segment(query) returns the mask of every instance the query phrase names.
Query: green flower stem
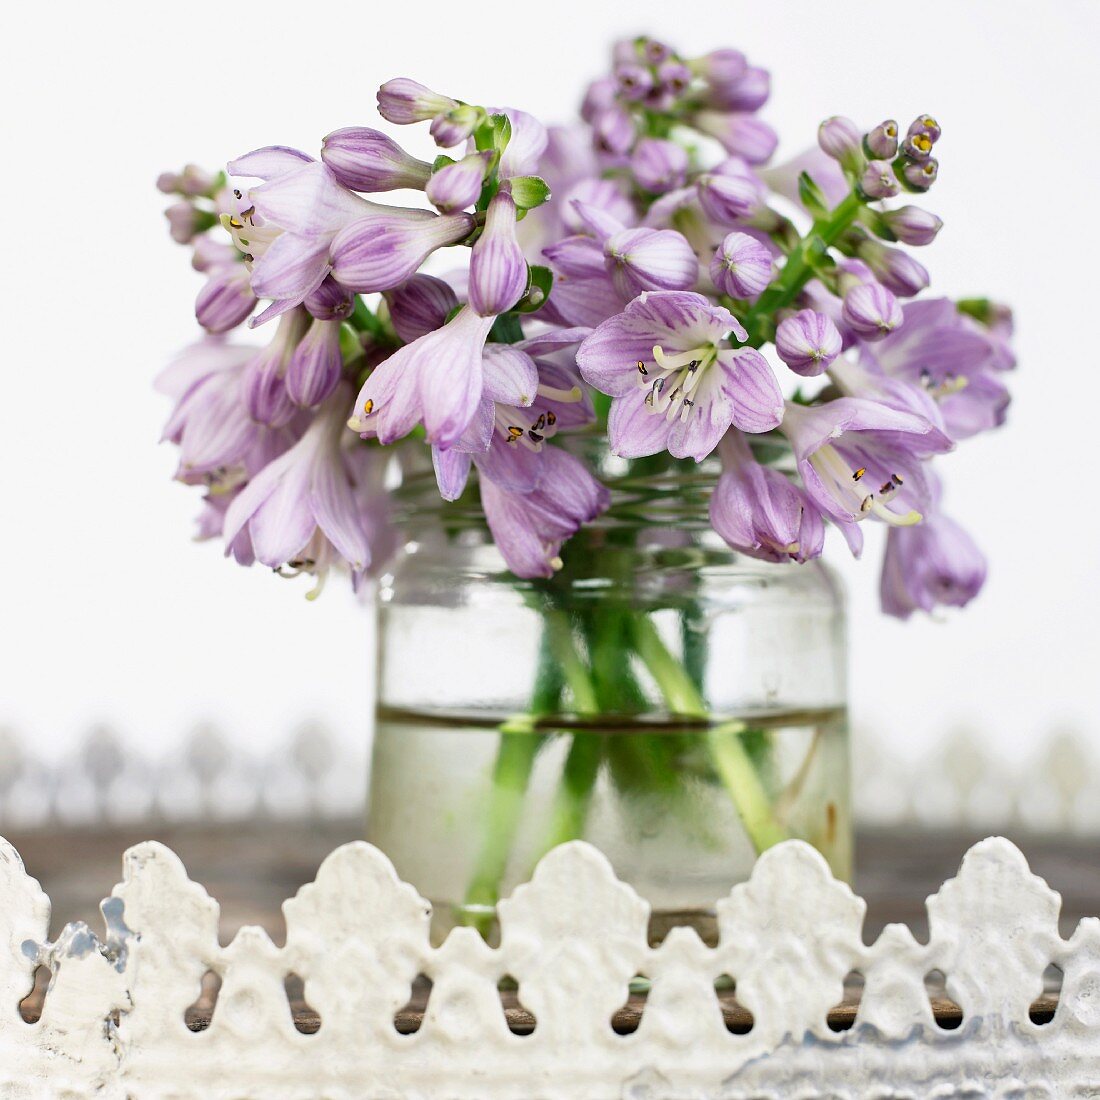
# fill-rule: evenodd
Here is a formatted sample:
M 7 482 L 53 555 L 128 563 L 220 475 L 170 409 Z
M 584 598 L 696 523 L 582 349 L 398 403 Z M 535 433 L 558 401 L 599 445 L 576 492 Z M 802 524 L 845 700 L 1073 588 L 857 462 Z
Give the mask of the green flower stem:
M 500 726 L 500 740 L 485 819 L 482 843 L 461 911 L 462 923 L 474 926 L 485 936 L 491 926 L 510 854 L 522 815 L 527 787 L 536 757 L 545 739 L 536 732 L 535 718 L 529 714 L 514 717 Z
M 740 737 L 747 729 L 744 723 L 730 722 L 708 731 L 707 742 L 716 771 L 731 797 L 753 846 L 758 853 L 786 838 L 786 832 L 776 818 L 768 795 Z M 672 711 L 685 717 L 708 718 L 709 714 L 701 694 L 682 665 L 666 647 L 651 619 L 639 614 L 634 623 L 635 645 L 639 655 L 651 672 Z
M 815 220 L 811 229 L 789 255 L 777 279 L 761 295 L 757 301 L 743 316 L 742 320 L 749 335 L 748 343 L 757 348 L 774 337 L 774 319 L 777 312 L 789 306 L 815 273 L 816 266 L 826 257 L 827 251 L 852 224 L 864 208 L 864 200 L 854 190 L 831 211 Z
M 476 927 L 483 935 L 487 934 L 494 918 L 495 907 L 522 815 L 527 788 L 537 755 L 547 739 L 536 729 L 539 716 L 559 711 L 564 684 L 563 671 L 552 642 L 549 617 L 544 627 L 537 674 L 530 712 L 510 718 L 500 726 L 500 739 L 485 816 L 482 843 L 459 915 L 460 922 Z
M 573 737 L 563 768 L 562 776 L 551 813 L 551 821 L 539 856 L 559 845 L 583 836 L 593 791 L 598 774 L 603 750 L 601 734 L 576 732 Z
M 759 853 L 787 838 L 788 834 L 776 818 L 772 804 L 742 740 L 746 727 L 742 722 L 730 722 L 708 731 L 707 742 L 716 771 L 730 795 L 755 850 Z
M 603 752 L 602 738 L 596 734 L 576 732 L 572 738 L 551 812 L 549 829 L 543 841 L 539 856 L 556 846 L 582 836 Z M 573 697 L 573 708 L 578 715 L 598 715 L 602 710 L 600 697 L 592 676 L 576 647 L 568 614 L 554 610 L 547 615 L 547 627 L 549 642 Z

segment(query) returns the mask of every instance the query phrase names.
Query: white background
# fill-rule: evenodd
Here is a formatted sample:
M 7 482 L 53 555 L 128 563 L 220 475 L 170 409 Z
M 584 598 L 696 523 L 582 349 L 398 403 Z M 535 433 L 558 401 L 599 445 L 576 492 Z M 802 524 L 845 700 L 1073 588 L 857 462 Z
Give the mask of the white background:
M 947 461 L 948 505 L 988 550 L 993 565 L 987 591 L 969 611 L 946 622 L 896 623 L 877 614 L 877 539 L 861 564 L 843 563 L 852 596 L 853 702 L 857 723 L 876 730 L 885 750 L 905 758 L 929 751 L 961 724 L 975 727 L 997 753 L 1023 762 L 1053 727 L 1069 725 L 1096 739 L 1100 699 L 1097 672 L 1096 380 L 1100 359 L 1095 203 L 1100 166 L 1095 49 L 1100 37 L 1100 4 L 943 1 L 909 5 L 862 2 L 654 3 L 531 3 L 267 3 L 24 4 L 7 12 L 0 76 L 4 158 L 0 195 L 3 340 L 0 344 L 0 547 L 0 718 L 47 759 L 63 754 L 94 720 L 107 720 L 148 751 L 169 748 L 201 717 L 211 717 L 253 749 L 276 744 L 305 715 L 319 715 L 360 748 L 368 725 L 369 640 L 366 614 L 336 584 L 314 605 L 302 599 L 306 586 L 222 561 L 217 547 L 189 542 L 195 494 L 169 481 L 174 456 L 156 441 L 168 407 L 150 386 L 162 363 L 196 334 L 190 306 L 200 280 L 167 236 L 154 179 L 190 159 L 213 167 L 257 145 L 286 142 L 315 152 L 323 134 L 343 124 L 373 124 L 374 89 L 385 78 L 406 74 L 468 101 L 523 106 L 549 121 L 570 118 L 585 79 L 602 71 L 612 38 L 643 31 L 667 38 L 688 54 L 733 44 L 773 71 L 774 97 L 764 114 L 782 133 L 781 158 L 812 142 L 820 118 L 838 112 L 868 123 L 930 111 L 942 121 L 941 177 L 927 204 L 947 222 L 938 243 L 924 254 L 938 293 L 988 293 L 1016 305 L 1020 364 L 1008 429 L 965 446 Z

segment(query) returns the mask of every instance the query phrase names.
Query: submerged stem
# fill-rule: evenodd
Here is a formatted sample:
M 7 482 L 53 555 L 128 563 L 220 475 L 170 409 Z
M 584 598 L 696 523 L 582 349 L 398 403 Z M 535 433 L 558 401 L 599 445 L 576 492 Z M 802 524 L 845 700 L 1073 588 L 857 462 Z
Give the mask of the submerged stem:
M 717 774 L 729 793 L 747 834 L 758 853 L 786 838 L 786 831 L 777 819 L 766 789 L 741 739 L 747 728 L 742 722 L 730 722 L 707 732 L 707 743 Z M 651 672 L 672 711 L 686 717 L 708 718 L 709 713 L 702 695 L 683 666 L 667 648 L 651 619 L 643 614 L 635 618 L 634 639 L 639 655 Z

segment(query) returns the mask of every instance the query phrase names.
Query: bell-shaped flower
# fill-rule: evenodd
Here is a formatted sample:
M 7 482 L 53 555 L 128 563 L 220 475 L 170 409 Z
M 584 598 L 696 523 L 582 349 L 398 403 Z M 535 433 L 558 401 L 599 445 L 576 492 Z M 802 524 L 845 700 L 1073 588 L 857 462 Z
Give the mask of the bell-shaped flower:
M 287 391 L 286 376 L 294 351 L 305 334 L 309 318 L 305 310 L 296 308 L 280 317 L 279 326 L 272 341 L 257 353 L 246 366 L 242 380 L 242 390 L 248 414 L 258 423 L 276 428 L 287 424 L 295 414 L 297 407 Z
M 773 128 L 752 114 L 739 111 L 723 112 L 708 109 L 696 112 L 691 118 L 691 124 L 700 131 L 716 139 L 728 153 L 741 157 L 753 164 L 761 164 L 770 159 L 778 143 L 778 137 Z
M 207 270 L 207 280 L 196 299 L 195 306 L 196 319 L 207 332 L 214 334 L 224 333 L 239 325 L 252 313 L 257 301 L 251 285 L 251 275 L 245 264 L 235 260 L 214 265 Z
M 519 577 L 550 577 L 562 564 L 560 556 L 562 544 L 582 526 L 606 510 L 610 503 L 610 493 L 579 459 L 558 447 L 547 447 L 542 456 L 542 476 L 536 488 L 526 493 L 509 491 L 500 487 L 487 477 L 481 480 L 481 498 L 487 522 L 496 544 L 509 568 Z
M 781 427 L 793 449 L 804 488 L 816 505 L 839 525 L 855 554 L 863 547 L 858 522 L 871 515 L 895 527 L 916 524 L 932 502 L 932 489 L 924 460 L 952 449 L 952 441 L 933 423 L 923 417 L 862 398 L 843 397 L 814 407 L 788 403 Z
M 863 345 L 860 350 L 860 363 L 871 371 L 919 389 L 938 405 L 947 434 L 959 441 L 1004 423 L 1011 397 L 1000 375 L 1014 363 L 1005 335 L 960 313 L 950 298 L 911 301 L 903 307 L 904 325 L 874 345 Z
M 380 115 L 389 122 L 399 125 L 406 125 L 430 120 L 459 106 L 456 100 L 433 91 L 422 84 L 409 78 L 394 78 L 381 85 L 377 93 L 378 110 Z
M 965 607 L 980 591 L 986 579 L 987 565 L 984 555 L 964 528 L 945 515 L 936 512 L 915 527 L 891 529 L 888 535 L 880 582 L 881 608 L 888 614 L 905 620 L 917 609 L 930 613 L 940 606 Z
M 333 172 L 338 182 L 350 190 L 364 192 L 381 192 L 404 188 L 423 189 L 431 174 L 431 165 L 410 155 L 391 138 L 379 131 L 366 127 L 346 127 L 332 132 L 323 139 L 321 159 Z
M 630 167 L 636 181 L 644 189 L 654 194 L 662 194 L 683 186 L 685 182 L 689 165 L 688 153 L 680 143 L 656 138 L 645 138 L 638 142 L 632 153 Z
M 379 207 L 352 222 L 335 235 L 331 243 L 331 267 L 334 278 L 345 287 L 359 293 L 369 293 L 390 289 L 409 279 L 432 253 L 440 248 L 457 243 L 470 234 L 475 223 L 469 214 L 436 215 L 428 211 Z
M 623 457 L 639 457 L 667 449 L 674 457 L 702 459 L 712 452 L 731 425 L 748 432 L 762 432 L 777 427 L 783 416 L 783 399 L 773 371 L 762 355 L 752 347 L 732 348 L 725 344 L 731 333 L 742 342 L 748 334 L 732 314 L 698 294 L 682 292 L 656 292 L 639 295 L 621 313 L 603 322 L 582 344 L 576 358 L 584 379 L 613 398 L 608 427 L 612 450 Z
M 764 290 L 771 280 L 774 263 L 771 251 L 760 241 L 746 233 L 731 232 L 723 240 L 710 263 L 710 274 L 718 290 L 735 298 L 754 298 Z
M 341 320 L 313 318 L 308 330 L 292 353 L 286 373 L 286 391 L 291 401 L 302 407 L 311 408 L 321 403 L 334 391 L 342 375 L 343 361 L 340 343 Z
M 274 432 L 251 419 L 241 399 L 242 376 L 256 354 L 256 347 L 227 344 L 217 340 L 207 340 L 189 347 L 159 375 L 156 387 L 176 402 L 161 439 L 174 443 L 180 451 L 176 478 L 184 483 L 207 485 L 215 495 L 225 495 L 297 438 L 291 426 Z
M 528 270 L 526 261 L 516 236 L 516 208 L 506 184 L 502 186 L 489 204 L 483 233 L 472 248 L 469 276 L 469 305 L 481 317 L 494 317 L 509 310 L 522 296 L 527 286 Z
M 775 342 L 778 355 L 795 373 L 805 377 L 819 375 L 837 359 L 842 349 L 842 337 L 833 322 L 824 314 L 806 308 L 782 320 L 777 327 Z
M 573 205 L 589 234 L 567 237 L 544 251 L 557 272 L 569 278 L 585 280 L 587 292 L 590 283 L 610 282 L 622 303 L 645 291 L 684 290 L 695 286 L 699 275 L 699 261 L 687 240 L 677 231 L 648 228 L 627 228 L 613 214 L 576 200 Z
M 389 291 L 385 295 L 394 329 L 403 342 L 409 343 L 443 326 L 459 304 L 456 294 L 449 284 L 433 276 L 418 273 L 403 283 Z
M 465 210 L 477 202 L 483 189 L 485 175 L 491 153 L 484 151 L 472 153 L 454 163 L 446 164 L 432 172 L 425 189 L 429 201 L 441 211 L 447 213 Z
M 880 340 L 903 323 L 903 312 L 892 291 L 874 282 L 862 282 L 851 287 L 844 295 L 843 318 L 847 326 L 864 341 Z
M 375 436 L 386 445 L 406 436 L 418 424 L 423 424 L 429 442 L 446 449 L 457 442 L 477 412 L 483 397 L 482 361 L 484 345 L 494 318 L 480 316 L 467 305 L 448 323 L 403 346 L 373 370 L 361 388 L 348 425 L 365 436 Z
M 482 405 L 461 438 L 449 449 L 433 447 L 433 460 L 442 497 L 453 500 L 463 491 L 471 464 L 476 464 L 483 476 L 491 478 L 498 487 L 513 492 L 529 492 L 536 487 L 542 477 L 542 455 L 548 441 L 560 431 L 581 428 L 594 420 L 592 403 L 582 389 L 570 356 L 569 363 L 562 361 L 562 353 L 575 348 L 589 330 L 583 329 L 556 329 L 511 345 L 490 344 L 485 347 L 482 366 L 484 383 Z
M 824 522 L 818 509 L 792 481 L 778 470 L 762 465 L 755 460 L 745 438 L 740 432 L 730 431 L 718 446 L 722 462 L 722 473 L 712 494 L 709 509 L 712 526 L 732 548 L 749 556 L 775 562 L 795 561 L 804 562 L 820 556 L 824 541 Z
M 322 407 L 299 442 L 256 474 L 227 509 L 223 535 L 229 545 L 246 526 L 257 561 L 273 568 L 322 573 L 339 559 L 345 561 L 355 578 L 363 576 L 372 559 L 370 512 L 379 505 L 353 475 L 344 453 L 344 422 L 349 394 L 339 390 Z
M 750 220 L 765 206 L 766 192 L 760 180 L 745 161 L 738 157 L 732 157 L 695 179 L 695 186 L 700 205 L 709 219 L 721 226 L 736 225 Z

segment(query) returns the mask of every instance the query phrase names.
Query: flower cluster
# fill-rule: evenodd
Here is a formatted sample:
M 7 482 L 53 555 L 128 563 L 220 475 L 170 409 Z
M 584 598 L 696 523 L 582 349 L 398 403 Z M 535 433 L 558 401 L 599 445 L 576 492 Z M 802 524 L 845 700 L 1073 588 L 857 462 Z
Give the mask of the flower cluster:
M 937 459 L 962 440 L 1003 423 L 1009 399 L 1003 376 L 1013 365 L 1009 311 L 986 301 L 927 297 L 928 272 L 903 246 L 928 246 L 942 225 L 932 213 L 894 198 L 930 189 L 938 176 L 936 120 L 921 115 L 904 133 L 893 119 L 866 130 L 838 116 L 821 124 L 816 148 L 781 166 L 769 166 L 777 135 L 757 114 L 769 96 L 769 76 L 734 49 L 685 58 L 665 44 L 645 37 L 616 45 L 611 72 L 588 86 L 577 126 L 548 128 L 524 111 L 473 106 L 400 77 L 379 88 L 378 113 L 398 127 L 425 122 L 440 154 L 416 157 L 381 130 L 353 125 L 328 134 L 317 156 L 278 145 L 247 152 L 215 177 L 192 166 L 157 181 L 176 200 L 167 212 L 170 229 L 205 278 L 194 308 L 207 336 L 167 368 L 160 385 L 176 402 L 164 435 L 180 448 L 179 479 L 207 490 L 200 530 L 241 562 L 320 574 L 339 564 L 357 580 L 383 563 L 393 544 L 388 487 L 393 457 L 427 447 L 443 498 L 477 498 L 507 566 L 520 577 L 552 577 L 569 537 L 612 505 L 612 492 L 558 433 L 606 433 L 611 451 L 627 460 L 663 454 L 670 464 L 711 460 L 718 471 L 709 507 L 713 528 L 738 552 L 778 563 L 817 558 L 830 522 L 858 556 L 868 519 L 889 525 L 881 598 L 892 615 L 967 603 L 984 583 L 985 561 L 967 534 L 941 511 Z M 231 341 L 226 334 L 245 324 L 273 331 L 266 346 Z

